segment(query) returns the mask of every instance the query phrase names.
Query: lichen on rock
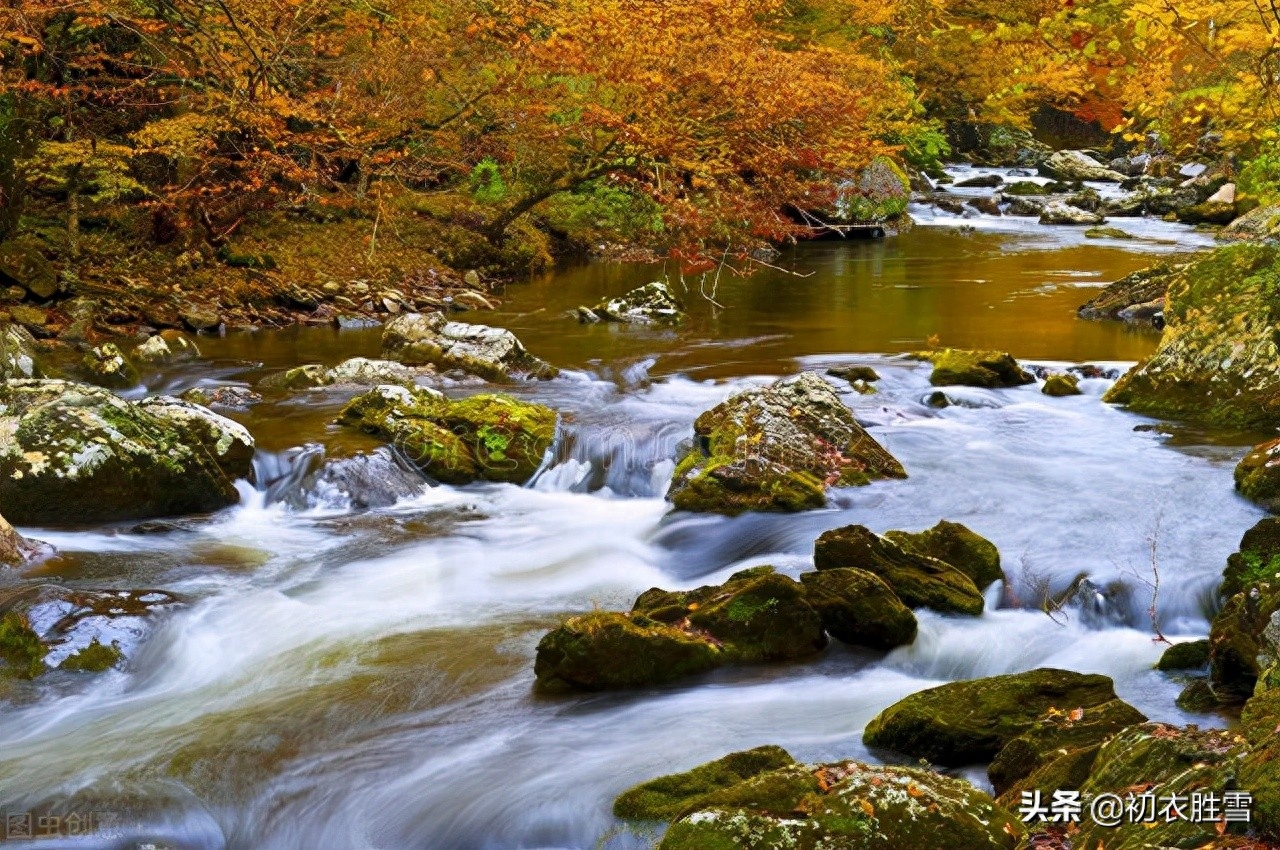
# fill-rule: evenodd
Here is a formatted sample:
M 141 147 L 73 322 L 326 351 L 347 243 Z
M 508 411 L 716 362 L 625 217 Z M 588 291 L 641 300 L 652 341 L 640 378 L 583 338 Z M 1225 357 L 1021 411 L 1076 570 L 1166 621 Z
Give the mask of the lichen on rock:
M 592 307 L 578 307 L 576 314 L 581 322 L 613 322 L 635 324 L 673 325 L 683 322 L 687 317 L 683 303 L 671 291 L 668 285 L 662 282 L 652 282 L 641 287 L 633 289 L 621 296 L 604 300 Z
M 497 382 L 527 379 L 553 379 L 558 373 L 557 369 L 529 353 L 517 337 L 508 330 L 481 325 L 448 321 L 442 313 L 425 314 L 412 313 L 399 316 L 386 325 L 383 337 L 383 355 L 410 366 L 432 365 L 441 370 L 458 370 Z

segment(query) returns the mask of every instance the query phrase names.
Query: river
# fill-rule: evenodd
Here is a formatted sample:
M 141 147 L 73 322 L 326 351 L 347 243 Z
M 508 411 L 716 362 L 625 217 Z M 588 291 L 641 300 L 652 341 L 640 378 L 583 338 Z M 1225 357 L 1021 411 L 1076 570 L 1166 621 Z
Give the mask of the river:
M 56 674 L 0 714 L 0 812 L 114 813 L 112 829 L 64 843 L 70 847 L 482 849 L 651 847 L 655 833 L 620 824 L 609 814 L 612 797 L 632 784 L 763 743 L 781 744 L 802 760 L 870 759 L 859 734 L 869 718 L 905 694 L 946 681 L 1051 666 L 1111 675 L 1121 696 L 1156 720 L 1211 725 L 1225 718 L 1185 714 L 1173 705 L 1180 685 L 1151 667 L 1160 654 L 1148 610 L 1157 564 L 1160 629 L 1176 639 L 1205 636 L 1224 560 L 1261 512 L 1233 494 L 1231 466 L 1254 436 L 1162 427 L 1099 401 L 1110 380 L 1084 379 L 1081 397 L 1046 398 L 1035 385 L 1009 390 L 956 389 L 953 407 L 929 408 L 928 366 L 895 356 L 931 344 L 1005 349 L 1029 364 L 1093 363 L 1117 369 L 1152 352 L 1159 337 L 1117 324 L 1077 321 L 1073 309 L 1101 286 L 1169 252 L 1203 249 L 1209 238 L 1174 224 L 1123 221 L 1146 239 L 1087 241 L 1077 231 L 985 216 L 961 219 L 916 207 L 917 229 L 882 241 L 813 243 L 788 251 L 753 276 L 684 281 L 692 317 L 679 331 L 579 325 L 564 312 L 655 278 L 662 267 L 590 264 L 508 287 L 498 311 L 463 318 L 513 328 L 531 351 L 567 370 L 563 377 L 518 391 L 564 412 L 565 433 L 552 464 L 529 486 L 426 487 L 389 507 L 359 511 L 330 489 L 287 504 L 244 481 L 240 506 L 144 534 L 129 526 L 22 530 L 59 546 L 61 557 L 7 583 L 58 580 L 89 588 L 163 588 L 187 599 L 150 629 L 121 632 L 131 657 L 125 668 L 90 679 Z M 944 518 L 965 523 L 998 545 L 1010 586 L 993 588 L 980 619 L 921 613 L 917 642 L 885 655 L 833 644 L 816 662 L 731 669 L 670 686 L 616 694 L 539 698 L 532 694 L 534 645 L 563 616 L 596 608 L 625 609 L 641 590 L 719 582 L 741 567 L 768 563 L 793 576 L 811 567 L 812 542 L 824 530 L 855 522 L 875 529 L 919 530 Z M 798 370 L 868 363 L 883 376 L 874 395 L 845 394 L 859 418 L 905 466 L 911 478 L 835 492 L 828 509 L 796 515 L 697 516 L 672 514 L 662 497 L 676 451 L 698 413 L 740 390 Z M 299 329 L 201 340 L 207 359 L 151 377 L 150 392 L 253 381 L 285 366 L 378 354 L 378 330 Z M 258 437 L 260 468 L 286 477 L 300 445 L 322 443 L 331 458 L 374 449 L 377 444 L 329 424 L 350 391 L 314 390 L 236 414 Z M 1083 572 L 1097 592 L 1051 618 L 1031 605 L 1043 587 L 1061 591 Z M 57 839 L 3 845 L 53 847 Z

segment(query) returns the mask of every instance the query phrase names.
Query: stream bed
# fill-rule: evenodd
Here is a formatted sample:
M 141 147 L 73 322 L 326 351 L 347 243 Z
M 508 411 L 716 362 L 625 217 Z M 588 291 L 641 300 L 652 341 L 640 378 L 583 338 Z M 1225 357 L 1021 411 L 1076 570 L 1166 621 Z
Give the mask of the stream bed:
M 62 555 L 26 574 L 0 575 L 0 585 L 54 581 L 101 589 L 161 588 L 187 600 L 133 635 L 126 667 L 88 680 L 50 674 L 0 712 L 0 811 L 110 814 L 111 828 L 64 842 L 72 847 L 317 848 L 484 850 L 651 847 L 656 834 L 613 819 L 611 800 L 630 785 L 760 744 L 781 744 L 800 760 L 870 759 L 860 732 L 873 715 L 907 694 L 942 682 L 1050 666 L 1113 676 L 1119 695 L 1155 720 L 1212 725 L 1230 721 L 1175 708 L 1179 683 L 1151 668 L 1164 646 L 1152 639 L 1151 584 L 1159 572 L 1158 627 L 1173 640 L 1205 636 L 1225 558 L 1262 512 L 1233 493 L 1232 465 L 1256 436 L 1170 428 L 1100 402 L 1111 379 L 1083 379 L 1081 396 L 1050 399 L 1035 385 L 1006 390 L 954 389 L 952 407 L 927 406 L 929 366 L 897 355 L 933 345 L 1006 349 L 1028 365 L 1124 367 L 1155 350 L 1158 334 L 1075 318 L 1075 308 L 1100 287 L 1168 253 L 1206 248 L 1209 238 L 1182 226 L 1142 221 L 1140 240 L 1093 240 L 1030 220 L 955 217 L 913 208 L 921 227 L 888 240 L 800 245 L 748 278 L 671 280 L 692 314 L 678 331 L 578 324 L 564 313 L 662 276 L 662 266 L 585 265 L 506 288 L 499 311 L 462 317 L 513 329 L 532 352 L 566 370 L 560 378 L 514 390 L 563 412 L 563 434 L 554 456 L 530 485 L 423 486 L 387 506 L 363 510 L 333 487 L 293 494 L 241 482 L 242 504 L 208 517 L 79 529 L 21 529 L 58 547 Z M 767 563 L 792 576 L 811 568 L 815 537 L 842 524 L 917 531 L 942 519 L 962 522 L 998 545 L 1008 582 L 992 588 L 980 619 L 921 612 L 918 640 L 886 655 L 834 644 L 813 662 L 734 668 L 666 687 L 549 699 L 532 694 L 535 643 L 567 614 L 627 607 L 642 590 L 718 583 L 740 568 Z M 792 515 L 700 516 L 672 513 L 663 496 L 675 457 L 699 413 L 738 391 L 798 370 L 867 363 L 883 376 L 870 396 L 835 382 L 861 421 L 903 463 L 911 478 L 836 491 L 827 509 Z M 286 366 L 378 355 L 379 330 L 294 329 L 200 340 L 206 359 L 149 377 L 150 393 L 255 381 Z M 377 442 L 330 424 L 351 391 L 321 388 L 235 413 L 258 438 L 260 476 L 286 482 L 310 443 L 331 458 L 376 450 Z M 1037 595 L 1066 588 L 1083 573 L 1091 590 L 1052 618 L 1036 609 Z M 55 846 L 39 839 L 4 846 Z M 982 785 L 983 769 L 963 773 Z

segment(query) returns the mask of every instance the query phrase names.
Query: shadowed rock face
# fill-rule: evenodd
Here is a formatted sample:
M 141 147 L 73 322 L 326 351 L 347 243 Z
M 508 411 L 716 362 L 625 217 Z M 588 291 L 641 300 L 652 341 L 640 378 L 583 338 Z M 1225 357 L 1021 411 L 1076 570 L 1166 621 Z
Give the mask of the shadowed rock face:
M 385 357 L 412 366 L 431 365 L 443 370 L 457 369 L 492 381 L 554 378 L 558 373 L 557 369 L 529 353 L 517 337 L 508 330 L 481 325 L 448 321 L 441 313 L 428 314 L 405 314 L 387 324 L 383 338 L 383 353 Z
M 810 372 L 736 395 L 699 416 L 694 425 L 695 447 L 678 463 L 668 497 L 679 509 L 732 515 L 751 510 L 794 511 L 820 507 L 825 503 L 827 487 L 862 485 L 877 479 L 907 477 L 901 465 L 862 428 L 831 386 L 816 373 Z
M 243 428 L 204 409 L 170 398 L 136 404 L 125 401 L 106 390 L 62 381 L 21 381 L 0 382 L 0 499 L 10 520 L 23 524 L 68 524 L 208 512 L 239 501 L 232 479 L 242 472 L 246 475 L 253 442 Z

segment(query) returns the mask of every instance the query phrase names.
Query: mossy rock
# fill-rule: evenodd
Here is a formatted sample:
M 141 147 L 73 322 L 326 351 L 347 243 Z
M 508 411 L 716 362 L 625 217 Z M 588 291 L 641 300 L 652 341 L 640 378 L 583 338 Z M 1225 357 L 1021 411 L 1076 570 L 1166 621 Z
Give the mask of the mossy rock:
M 105 343 L 94 348 L 84 356 L 82 362 L 92 382 L 104 386 L 119 389 L 126 389 L 136 386 L 140 381 L 140 375 L 137 369 L 114 343 Z
M 694 424 L 694 447 L 677 464 L 668 496 L 678 509 L 734 515 L 749 511 L 796 511 L 823 507 L 828 485 L 859 486 L 878 479 L 907 477 L 901 465 L 862 428 L 831 385 L 814 372 L 806 372 L 766 387 L 742 392 L 700 415 Z
M 45 670 L 44 658 L 47 653 L 47 649 L 33 630 L 27 618 L 20 612 L 10 611 L 0 616 L 0 678 L 6 676 L 25 679 L 35 678 Z
M 881 712 L 865 727 L 864 743 L 951 767 L 992 760 L 1012 739 L 1030 732 L 1052 708 L 1067 713 L 1080 709 L 1087 713 L 1117 699 L 1110 677 L 1046 668 L 1026 672 L 951 683 L 914 693 Z
M 1077 316 L 1088 319 L 1124 319 L 1137 318 L 1132 314 L 1135 307 L 1157 303 L 1162 307 L 1171 278 L 1186 265 L 1162 262 L 1134 272 L 1108 285 L 1096 296 L 1077 309 Z
M 1035 382 L 1034 376 L 1023 370 L 1012 356 L 1005 352 L 953 349 L 948 348 L 936 351 L 918 353 L 916 357 L 933 363 L 934 368 L 929 380 L 933 386 L 950 386 L 959 385 L 992 388 L 1015 387 Z
M 1190 224 L 1214 224 L 1223 225 L 1231 223 L 1237 216 L 1237 208 L 1234 203 L 1214 202 L 1206 202 L 1178 209 L 1175 213 L 1178 221 Z
M 807 602 L 818 612 L 825 630 L 834 638 L 844 643 L 885 651 L 914 642 L 919 626 L 914 615 L 883 580 L 871 573 L 861 570 L 844 568 L 805 573 L 800 576 Z
M 1220 591 L 1221 595 L 1228 598 L 1261 582 L 1280 583 L 1280 518 L 1265 517 L 1247 530 L 1242 537 L 1237 551 L 1228 557 Z
M 1048 377 L 1041 389 L 1042 394 L 1054 397 L 1062 397 L 1082 394 L 1078 386 L 1078 378 L 1072 375 L 1060 374 L 1055 374 Z
M 1039 196 L 1053 193 L 1051 187 L 1039 183 L 1034 181 L 1025 180 L 1021 180 L 1007 184 L 1001 188 L 1001 193 L 1005 195 L 1014 196 Z
M 1093 227 L 1086 230 L 1084 234 L 1085 238 L 1096 239 L 1107 238 L 1128 240 L 1134 238 L 1133 235 L 1119 228 L 1113 227 Z
M 1236 466 L 1234 472 L 1235 487 L 1240 494 L 1270 511 L 1275 512 L 1280 509 L 1280 438 L 1254 446 Z
M 1045 800 L 1052 800 L 1054 792 L 1062 790 L 1078 790 L 1087 779 L 1101 747 L 1100 743 L 1072 749 L 1059 750 L 1049 754 L 1048 760 L 1040 764 L 1028 775 L 1012 782 L 997 796 L 997 803 L 1013 810 L 1020 806 L 1023 792 L 1039 791 Z
M 1131 410 L 1150 415 L 1239 428 L 1273 428 L 1280 419 L 1280 347 L 1276 346 L 1280 321 L 1280 271 L 1276 246 L 1244 243 L 1221 248 L 1177 271 L 1169 280 L 1164 333 L 1157 353 L 1127 372 L 1104 397 L 1105 401 L 1127 405 Z
M 236 503 L 240 498 L 231 478 L 194 431 L 102 389 L 60 381 L 21 381 L 0 382 L 0 500 L 9 519 L 20 524 L 59 525 L 208 512 Z
M 938 850 L 1014 850 L 1025 831 L 1015 816 L 965 781 L 918 769 L 843 762 L 812 767 L 794 765 L 763 773 L 707 796 L 691 811 L 686 811 L 671 825 L 659 846 L 660 850 L 730 850 L 780 848 L 862 850 L 904 850 L 917 847 Z
M 1206 713 L 1214 711 L 1221 707 L 1221 703 L 1206 678 L 1197 677 L 1190 680 L 1181 691 L 1175 701 L 1178 708 L 1190 713 Z
M 505 396 L 485 394 L 453 401 L 428 388 L 383 385 L 352 399 L 340 414 L 338 422 L 390 441 L 425 474 L 444 483 L 465 484 L 479 479 L 519 484 L 526 483 L 539 468 L 556 435 L 559 414 L 549 408 Z
M 984 605 L 983 596 L 971 578 L 959 569 L 945 562 L 904 549 L 890 539 L 877 535 L 863 526 L 853 525 L 824 532 L 815 543 L 815 565 L 818 570 L 849 568 L 864 570 L 881 578 L 909 608 L 926 607 L 945 613 L 955 613 L 976 616 L 982 613 Z
M 304 364 L 264 378 L 258 385 L 261 389 L 282 390 L 296 390 L 309 389 L 328 386 L 334 383 L 328 369 L 321 364 Z
M 633 615 L 605 612 L 595 612 L 570 619 L 543 637 L 536 648 L 535 672 L 537 689 L 545 694 L 579 690 L 603 690 L 660 684 L 711 670 L 723 663 L 721 650 L 708 640 L 638 614 Z
M 254 438 L 244 426 L 201 405 L 169 396 L 156 396 L 144 399 L 136 404 L 139 408 L 169 424 L 176 429 L 189 444 L 202 446 L 230 479 L 249 479 L 252 475 L 253 459 L 256 451 Z
M 1237 779 L 1238 788 L 1249 790 L 1253 796 L 1252 825 L 1262 837 L 1273 842 L 1280 841 L 1280 741 L 1275 730 L 1280 727 L 1280 688 L 1253 697 L 1245 705 L 1241 718 L 1241 726 L 1252 748 L 1241 762 Z
M 789 577 L 776 573 L 769 567 L 758 567 L 732 575 L 723 585 L 702 587 L 687 592 L 652 589 L 641 595 L 633 606 L 633 612 L 664 622 L 677 623 L 692 632 L 709 636 L 720 646 L 722 659 L 727 663 L 748 663 L 796 659 L 814 654 L 826 645 L 822 619 L 807 600 L 806 588 Z
M 999 552 L 995 545 L 962 524 L 941 519 L 934 527 L 915 533 L 896 531 L 886 532 L 885 537 L 906 551 L 936 559 L 954 567 L 969 577 L 979 590 L 984 590 L 993 583 L 1004 579 Z
M 1091 707 L 1068 709 L 1052 708 L 1040 716 L 1026 731 L 1009 741 L 999 752 L 988 768 L 988 775 L 997 793 L 1001 795 L 1015 783 L 1029 776 L 1040 768 L 1068 753 L 1097 745 L 1124 728 L 1145 722 L 1147 717 L 1123 701 L 1116 699 Z
M 554 378 L 559 371 L 528 352 L 518 338 L 508 330 L 481 325 L 448 321 L 442 314 L 410 314 L 400 315 L 385 326 L 383 338 L 383 353 L 385 357 L 412 366 L 431 365 L 443 370 L 459 370 L 494 382 Z
M 1210 632 L 1210 680 L 1214 692 L 1222 702 L 1242 702 L 1253 694 L 1259 674 L 1274 658 L 1260 662 L 1260 658 L 1273 652 L 1264 634 L 1274 614 L 1280 610 L 1280 583 L 1257 583 L 1248 590 L 1237 593 L 1228 599 L 1212 622 Z
M 826 374 L 840 378 L 852 384 L 860 381 L 871 383 L 878 381 L 880 377 L 872 367 L 864 365 L 852 365 L 828 368 Z
M 637 820 L 673 820 L 682 813 L 700 805 L 709 794 L 732 786 L 763 773 L 796 764 L 794 760 L 783 748 L 775 746 L 763 746 L 750 750 L 733 753 L 685 772 L 661 777 L 634 786 L 615 799 L 612 810 L 616 817 Z
M 69 656 L 59 665 L 60 669 L 78 672 L 103 672 L 119 663 L 123 658 L 123 654 L 117 644 L 102 645 L 95 637 L 88 646 Z
M 1209 662 L 1210 643 L 1207 639 L 1179 643 L 1169 647 L 1161 656 L 1156 665 L 1156 670 L 1167 671 L 1195 670 L 1206 667 Z

